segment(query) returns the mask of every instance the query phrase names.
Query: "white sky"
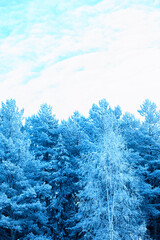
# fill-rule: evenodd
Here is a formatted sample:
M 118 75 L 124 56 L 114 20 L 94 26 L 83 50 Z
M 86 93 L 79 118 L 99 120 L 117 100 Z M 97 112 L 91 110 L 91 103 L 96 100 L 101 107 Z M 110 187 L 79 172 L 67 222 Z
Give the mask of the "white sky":
M 133 1 L 107 0 L 100 1 L 96 0 L 81 1 L 78 5 L 73 0 L 68 3 L 64 0 L 58 1 L 53 4 L 53 0 L 25 0 L 24 2 L 11 0 L 10 4 L 0 3 L 0 29 L 2 30 L 0 36 L 0 100 L 4 101 L 9 98 L 15 98 L 19 107 L 25 109 L 25 115 L 30 115 L 36 112 L 41 104 L 46 102 L 52 105 L 54 112 L 58 118 L 66 118 L 76 110 L 83 114 L 87 114 L 93 103 L 97 103 L 101 98 L 106 98 L 111 106 L 120 105 L 123 111 L 129 111 L 135 114 L 137 110 L 144 100 L 148 98 L 159 106 L 160 72 L 160 1 L 147 0 L 145 1 L 137 0 Z

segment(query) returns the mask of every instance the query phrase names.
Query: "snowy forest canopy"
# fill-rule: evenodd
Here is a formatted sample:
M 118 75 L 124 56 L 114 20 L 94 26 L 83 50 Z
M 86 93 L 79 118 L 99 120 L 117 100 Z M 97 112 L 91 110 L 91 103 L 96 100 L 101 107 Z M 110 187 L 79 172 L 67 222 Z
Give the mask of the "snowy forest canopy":
M 94 104 L 89 112 L 89 117 L 85 117 L 77 111 L 66 121 L 59 122 L 52 111 L 52 107 L 46 104 L 42 104 L 37 114 L 27 118 L 23 125 L 23 111 L 18 109 L 15 100 L 11 99 L 1 104 L 0 115 L 0 232 L 0 240 L 70 240 L 131 240 L 160 239 L 160 119 L 160 112 L 154 103 L 146 99 L 138 111 L 143 121 L 136 119 L 134 115 L 127 113 L 123 115 L 119 106 L 112 109 L 104 98 L 98 105 Z

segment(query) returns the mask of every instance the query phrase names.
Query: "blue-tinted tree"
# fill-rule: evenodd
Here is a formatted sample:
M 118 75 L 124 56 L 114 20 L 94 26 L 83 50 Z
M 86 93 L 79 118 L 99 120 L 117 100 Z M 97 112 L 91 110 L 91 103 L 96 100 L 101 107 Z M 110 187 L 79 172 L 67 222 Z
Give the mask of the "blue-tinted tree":
M 156 104 L 146 99 L 138 112 L 139 112 L 143 121 L 136 120 L 134 116 L 128 113 L 123 116 L 121 123 L 121 127 L 122 133 L 126 141 L 128 148 L 133 150 L 137 155 L 133 160 L 132 164 L 137 168 L 137 174 L 139 174 L 141 178 L 142 184 L 141 190 L 141 194 L 144 198 L 143 210 L 146 213 L 147 225 L 148 228 L 152 237 L 159 238 L 157 235 L 160 235 L 159 229 L 160 227 L 159 222 L 159 210 L 160 212 L 159 203 L 160 203 L 159 198 L 160 191 L 159 188 L 159 179 L 160 166 L 159 157 L 160 141 L 159 137 L 160 133 L 159 127 L 160 121 L 160 114 L 157 110 Z
M 130 166 L 128 160 L 133 156 L 127 151 L 125 149 L 122 138 L 118 131 L 118 120 L 113 111 L 104 100 L 94 110 L 94 116 L 93 113 L 93 107 L 90 115 L 92 123 L 95 123 L 96 146 L 90 154 L 85 155 L 81 165 L 81 170 L 83 173 L 82 183 L 83 187 L 79 194 L 79 204 L 78 202 L 79 210 L 77 216 L 79 223 L 77 224 L 77 228 L 81 229 L 81 239 L 96 239 L 98 240 L 103 239 L 111 240 L 122 239 L 137 239 L 145 235 L 145 226 L 143 216 L 139 208 L 141 203 L 141 198 L 139 192 L 139 179 L 134 174 L 134 169 Z
M 55 170 L 55 155 L 56 151 L 55 150 L 59 134 L 58 126 L 58 122 L 52 112 L 52 107 L 46 104 L 42 104 L 37 114 L 30 117 L 26 120 L 25 128 L 31 141 L 30 151 L 34 154 L 35 158 L 35 163 L 38 168 L 38 172 L 35 167 L 35 171 L 34 174 L 30 173 L 32 178 L 36 184 L 34 188 L 40 200 L 47 208 L 49 220 L 48 226 L 50 227 L 51 234 L 53 235 L 55 231 L 54 227 L 52 224 L 52 219 L 53 217 L 50 211 L 49 211 L 52 198 L 54 198 L 55 194 L 55 190 L 53 184 L 53 177 L 52 175 Z M 30 167 L 28 164 L 28 172 Z
M 151 191 L 146 195 L 144 189 L 144 193 L 146 197 L 147 206 L 147 212 L 149 223 L 148 227 L 151 233 L 151 236 L 156 239 L 160 237 L 160 189 L 159 185 L 160 181 L 160 111 L 157 110 L 156 104 L 146 99 L 142 105 L 139 111 L 140 114 L 144 119 L 139 130 L 139 134 L 137 138 L 137 149 L 139 153 L 143 160 L 143 166 L 145 166 L 146 171 L 144 172 L 145 180 L 151 187 Z
M 47 218 L 45 213 L 45 209 L 37 198 L 36 192 L 35 191 L 30 184 L 25 174 L 24 170 L 26 163 L 32 159 L 32 156 L 29 152 L 29 143 L 26 138 L 25 133 L 21 131 L 22 127 L 22 112 L 17 109 L 15 100 L 7 100 L 6 103 L 2 103 L 2 107 L 0 110 L 0 143 L 1 141 L 0 150 L 0 186 L 1 184 L 0 193 L 0 238 L 5 240 L 10 239 L 14 240 L 18 239 L 22 239 L 30 233 L 37 235 L 43 235 L 45 230 L 45 226 L 47 222 Z
M 53 178 L 52 186 L 53 184 L 55 190 L 55 194 L 54 198 L 53 198 L 50 206 L 50 210 L 52 213 L 52 223 L 54 227 L 54 239 L 75 239 L 75 235 L 71 237 L 72 231 L 72 226 L 74 223 L 73 219 L 76 209 L 74 198 L 73 193 L 74 195 L 75 189 L 75 182 L 74 178 L 77 178 L 76 173 L 74 167 L 73 158 L 69 154 L 64 145 L 62 135 L 60 134 L 58 142 L 56 149 L 55 160 L 55 166 L 53 174 Z
M 48 161 L 50 160 L 52 155 L 53 155 L 54 149 L 53 149 L 57 142 L 58 136 L 58 121 L 55 117 L 55 116 L 52 112 L 52 107 L 46 104 L 42 104 L 37 114 L 30 117 L 26 120 L 26 124 L 25 125 L 26 129 L 29 134 L 31 140 L 31 144 L 30 148 L 34 154 L 36 158 L 39 158 L 43 160 Z
M 87 130 L 87 120 L 77 111 L 67 120 L 69 121 L 62 121 L 61 125 L 60 126 L 60 131 L 63 137 L 65 146 L 71 155 L 76 158 L 80 157 L 81 154 L 88 151 L 90 147 L 90 144 L 89 133 Z

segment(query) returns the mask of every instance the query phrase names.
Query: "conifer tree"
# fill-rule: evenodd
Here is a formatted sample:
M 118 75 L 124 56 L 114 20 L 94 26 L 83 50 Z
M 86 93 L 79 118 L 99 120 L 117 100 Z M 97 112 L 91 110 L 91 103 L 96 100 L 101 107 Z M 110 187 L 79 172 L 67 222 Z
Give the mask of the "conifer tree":
M 0 193 L 0 238 L 3 240 L 12 239 L 10 240 L 23 239 L 29 234 L 32 233 L 36 235 L 44 235 L 44 226 L 46 225 L 47 219 L 45 212 L 45 208 L 41 204 L 37 197 L 36 193 L 30 184 L 25 174 L 24 170 L 26 163 L 32 159 L 32 156 L 29 152 L 29 143 L 25 137 L 25 133 L 22 133 L 22 112 L 17 109 L 15 100 L 7 100 L 6 103 L 2 103 L 2 107 L 0 111 L 0 139 L 1 143 L 0 148 L 0 186 L 1 184 Z
M 65 214 L 67 217 L 66 221 L 67 231 L 68 238 L 65 239 L 73 239 L 77 240 L 78 238 L 78 232 L 76 228 L 75 227 L 77 221 L 76 217 L 77 209 L 77 200 L 78 202 L 77 194 L 80 188 L 79 182 L 81 177 L 81 173 L 79 171 L 79 164 L 81 156 L 84 152 L 88 152 L 89 146 L 89 138 L 87 134 L 86 134 L 84 130 L 85 118 L 80 115 L 79 112 L 75 112 L 68 120 L 69 121 L 62 121 L 61 125 L 60 126 L 60 131 L 62 136 L 63 142 L 63 148 L 67 150 L 69 158 L 68 164 L 69 163 L 67 172 L 67 182 L 64 182 L 64 190 L 67 187 L 66 201 Z
M 30 117 L 26 121 L 25 128 L 31 141 L 30 150 L 35 157 L 35 162 L 31 164 L 35 165 L 36 163 L 34 174 L 30 173 L 30 177 L 34 183 L 34 188 L 41 202 L 47 209 L 49 221 L 48 226 L 50 229 L 50 233 L 53 237 L 56 230 L 54 228 L 52 219 L 54 219 L 50 211 L 50 205 L 54 197 L 55 199 L 56 190 L 53 184 L 54 180 L 53 178 L 53 174 L 56 170 L 56 159 L 55 161 L 56 147 L 59 133 L 58 130 L 58 120 L 55 119 L 55 115 L 53 115 L 52 111 L 52 107 L 46 104 L 42 104 L 37 114 Z M 30 167 L 28 166 L 28 172 Z
M 160 222 L 159 218 L 160 214 L 159 201 L 159 196 L 160 192 L 159 187 L 159 177 L 160 167 L 159 158 L 160 140 L 159 136 L 160 131 L 159 127 L 160 121 L 160 113 L 157 109 L 156 104 L 147 99 L 146 99 L 140 108 L 139 112 L 141 116 L 142 121 L 137 120 L 134 116 L 128 113 L 123 116 L 121 123 L 121 131 L 126 141 L 128 148 L 133 150 L 137 157 L 133 158 L 132 164 L 137 168 L 137 173 L 141 178 L 141 194 L 144 200 L 143 203 L 142 208 L 146 216 L 147 226 L 150 232 L 151 237 L 154 237 L 155 239 L 159 238 L 160 234 L 159 230 L 160 228 Z
M 75 238 L 70 236 L 72 227 L 73 220 L 71 220 L 75 213 L 75 204 L 73 195 L 75 190 L 74 182 L 75 174 L 73 163 L 73 159 L 69 154 L 64 145 L 62 135 L 60 134 L 58 141 L 57 148 L 56 146 L 55 162 L 55 166 L 53 174 L 53 180 L 52 184 L 54 187 L 55 191 L 55 195 L 53 199 L 50 208 L 51 213 L 52 211 L 52 220 L 54 228 L 55 233 L 54 235 L 54 239 L 73 239 Z
M 150 190 L 146 195 L 145 188 L 141 194 L 145 195 L 147 216 L 148 218 L 148 227 L 150 231 L 152 237 L 156 239 L 160 237 L 160 185 L 159 187 L 160 180 L 160 111 L 157 110 L 156 104 L 147 99 L 146 99 L 142 105 L 139 111 L 140 114 L 144 119 L 139 130 L 137 140 L 136 138 L 137 144 L 137 149 L 139 153 L 143 160 L 142 164 L 143 164 L 145 170 L 143 174 L 145 178 L 146 183 L 150 184 Z

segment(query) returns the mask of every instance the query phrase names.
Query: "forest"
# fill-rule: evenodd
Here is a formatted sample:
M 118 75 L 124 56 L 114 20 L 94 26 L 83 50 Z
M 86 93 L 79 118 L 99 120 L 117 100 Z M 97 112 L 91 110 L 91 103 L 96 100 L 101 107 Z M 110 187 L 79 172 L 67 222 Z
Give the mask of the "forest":
M 18 108 L 14 98 L 1 103 L 0 114 L 0 240 L 7 240 L 115 240 L 135 240 L 160 239 L 160 113 L 155 103 L 147 99 L 143 102 L 138 111 L 139 119 L 129 112 L 123 114 L 119 105 L 113 109 L 105 99 L 100 100 L 98 104 L 93 104 L 87 118 L 76 111 L 66 120 L 59 121 L 53 112 L 52 105 L 42 104 L 38 112 L 24 119 L 24 111 Z

